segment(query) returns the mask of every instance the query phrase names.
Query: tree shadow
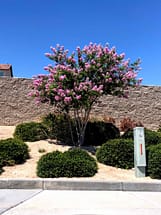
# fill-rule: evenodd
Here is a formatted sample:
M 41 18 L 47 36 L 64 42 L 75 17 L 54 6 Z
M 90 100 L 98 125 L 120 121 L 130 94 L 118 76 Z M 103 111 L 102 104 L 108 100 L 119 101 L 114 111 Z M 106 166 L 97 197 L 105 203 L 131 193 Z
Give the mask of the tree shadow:
M 64 142 L 56 140 L 57 139 L 47 139 L 47 140 L 49 144 L 54 144 L 64 146 L 62 147 L 69 146 L 70 147 L 69 150 L 75 148 L 79 148 L 87 151 L 93 155 L 97 154 L 96 153 L 96 149 L 97 151 L 98 146 L 91 146 L 93 145 L 85 146 L 86 145 L 78 146 L 73 146 L 72 142 L 71 144 L 65 144 Z

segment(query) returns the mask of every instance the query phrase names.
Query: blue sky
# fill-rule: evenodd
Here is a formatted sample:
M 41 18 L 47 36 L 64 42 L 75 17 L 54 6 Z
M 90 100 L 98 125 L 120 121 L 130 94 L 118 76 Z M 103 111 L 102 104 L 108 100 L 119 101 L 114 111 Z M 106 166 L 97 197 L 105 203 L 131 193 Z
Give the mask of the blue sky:
M 57 44 L 64 45 L 67 50 L 74 51 L 78 45 L 82 47 L 90 42 L 103 44 L 109 43 L 111 47 L 116 46 L 118 53 L 125 52 L 127 58 L 129 58 L 133 61 L 140 57 L 142 61 L 142 69 L 139 73 L 139 77 L 143 77 L 143 85 L 161 85 L 161 0 L 82 0 L 78 1 L 74 0 L 0 0 L 0 63 L 7 63 L 12 64 L 14 76 L 30 78 L 35 75 L 45 73 L 43 67 L 52 62 L 43 54 L 50 51 L 50 46 L 54 46 Z

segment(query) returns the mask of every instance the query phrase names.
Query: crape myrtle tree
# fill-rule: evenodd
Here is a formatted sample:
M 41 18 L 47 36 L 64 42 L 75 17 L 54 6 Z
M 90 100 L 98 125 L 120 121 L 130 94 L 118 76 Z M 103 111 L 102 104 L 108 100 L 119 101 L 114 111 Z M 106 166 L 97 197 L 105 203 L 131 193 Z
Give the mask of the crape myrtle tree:
M 95 44 L 91 43 L 82 49 L 78 46 L 75 52 L 69 54 L 68 50 L 65 50 L 63 46 L 57 45 L 55 48 L 51 47 L 51 53 L 44 54 L 55 63 L 44 68 L 49 72 L 47 75 L 39 75 L 34 78 L 31 93 L 30 91 L 30 96 L 36 98 L 36 102 L 44 103 L 45 102 L 55 106 L 60 112 L 64 112 L 69 118 L 72 112 L 74 126 L 77 134 L 77 142 L 74 141 L 71 123 L 69 119 L 69 126 L 71 133 L 71 138 L 74 145 L 81 146 L 84 141 L 85 131 L 91 110 L 93 106 L 102 95 L 111 95 L 119 97 L 126 97 L 127 99 L 129 87 L 133 87 L 137 86 L 141 83 L 141 79 L 137 79 L 137 72 L 139 69 L 140 60 L 130 64 L 130 60 L 125 60 L 125 53 L 118 54 L 115 48 L 111 48 L 107 45 L 103 46 L 100 44 Z

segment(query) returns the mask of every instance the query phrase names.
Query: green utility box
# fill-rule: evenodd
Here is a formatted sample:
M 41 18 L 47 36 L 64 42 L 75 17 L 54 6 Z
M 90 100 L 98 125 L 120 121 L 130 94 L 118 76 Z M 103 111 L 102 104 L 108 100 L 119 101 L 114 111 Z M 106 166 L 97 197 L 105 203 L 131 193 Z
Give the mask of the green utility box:
M 138 177 L 145 177 L 146 160 L 145 142 L 144 128 L 142 127 L 136 127 L 133 129 L 134 137 L 134 158 L 135 172 L 135 176 Z

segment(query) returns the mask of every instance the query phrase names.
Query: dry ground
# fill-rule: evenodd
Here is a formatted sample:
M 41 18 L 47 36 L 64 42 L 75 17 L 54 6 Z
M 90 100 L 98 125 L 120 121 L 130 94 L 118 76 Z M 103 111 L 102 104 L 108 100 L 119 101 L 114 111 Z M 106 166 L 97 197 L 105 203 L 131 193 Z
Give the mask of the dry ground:
M 24 164 L 7 167 L 3 167 L 5 171 L 0 175 L 0 178 L 36 178 L 36 170 L 37 162 L 42 155 L 45 153 L 40 153 L 39 150 L 44 148 L 46 152 L 50 152 L 54 150 L 58 150 L 63 151 L 67 150 L 70 147 L 66 146 L 59 145 L 52 143 L 52 144 L 47 141 L 48 140 L 44 140 L 42 141 L 30 142 L 26 142 L 29 147 L 30 151 L 30 159 L 27 160 Z M 148 177 L 142 178 L 136 178 L 135 175 L 134 170 L 125 170 L 109 166 L 108 166 L 98 163 L 98 168 L 99 166 L 98 173 L 89 180 L 96 180 L 117 181 L 148 181 L 146 182 L 158 181 Z M 15 127 L 13 126 L 0 126 L 0 139 L 3 139 L 11 137 L 14 131 Z M 83 180 L 87 180 L 90 178 L 83 178 Z

